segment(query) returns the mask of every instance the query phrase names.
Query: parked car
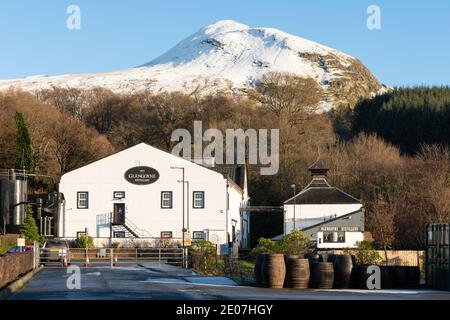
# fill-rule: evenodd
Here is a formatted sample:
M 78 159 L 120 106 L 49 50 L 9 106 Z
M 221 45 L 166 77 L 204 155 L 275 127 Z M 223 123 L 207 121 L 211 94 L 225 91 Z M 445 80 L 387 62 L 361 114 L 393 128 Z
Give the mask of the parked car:
M 33 246 L 31 245 L 28 245 L 24 246 L 15 246 L 6 251 L 4 255 L 9 255 L 18 253 L 27 252 L 33 251 Z
M 68 250 L 69 246 L 66 240 L 58 239 L 50 239 L 45 241 L 45 242 L 41 249 L 40 256 L 41 262 L 45 263 L 46 262 L 63 262 L 65 257 L 67 257 Z

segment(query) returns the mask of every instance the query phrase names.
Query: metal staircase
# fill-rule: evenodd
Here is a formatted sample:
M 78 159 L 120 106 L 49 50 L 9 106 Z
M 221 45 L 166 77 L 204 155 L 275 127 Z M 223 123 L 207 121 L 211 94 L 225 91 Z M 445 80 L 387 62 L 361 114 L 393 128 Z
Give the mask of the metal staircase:
M 125 217 L 125 223 L 114 223 L 114 222 L 110 217 L 109 222 L 112 226 L 113 232 L 124 232 L 125 236 L 125 238 L 135 238 L 148 237 L 152 237 L 152 236 L 147 230 L 140 228 L 129 219 L 130 218 Z

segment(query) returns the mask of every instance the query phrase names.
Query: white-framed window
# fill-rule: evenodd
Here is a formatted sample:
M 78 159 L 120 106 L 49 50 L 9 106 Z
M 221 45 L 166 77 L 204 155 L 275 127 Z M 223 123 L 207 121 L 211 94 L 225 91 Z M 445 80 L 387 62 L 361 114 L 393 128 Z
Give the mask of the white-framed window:
M 77 208 L 80 209 L 88 209 L 89 205 L 89 193 L 84 191 L 82 192 L 77 192 Z
M 115 238 L 125 238 L 126 236 L 125 231 L 114 231 L 113 236 Z
M 161 194 L 161 208 L 166 209 L 171 209 L 173 206 L 172 195 L 173 195 L 172 191 L 162 191 Z
M 340 231 L 338 232 L 323 232 L 323 243 L 345 243 L 345 232 Z
M 194 191 L 193 194 L 193 208 L 204 208 L 205 206 L 205 196 L 204 191 Z
M 113 198 L 116 199 L 124 199 L 125 197 L 125 191 L 114 191 L 113 194 Z
M 206 239 L 205 234 L 205 232 L 201 231 L 193 231 L 193 240 L 204 240 Z
M 163 239 L 171 239 L 172 237 L 172 231 L 162 231 L 160 235 L 160 238 Z

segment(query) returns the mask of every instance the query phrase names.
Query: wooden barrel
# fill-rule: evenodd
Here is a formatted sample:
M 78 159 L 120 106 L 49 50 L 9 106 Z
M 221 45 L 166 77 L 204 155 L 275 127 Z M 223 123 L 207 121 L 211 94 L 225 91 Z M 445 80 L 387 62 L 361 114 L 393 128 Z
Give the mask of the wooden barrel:
M 333 254 L 329 254 L 327 260 L 327 262 L 329 262 L 333 264 L 333 266 L 337 255 Z
M 360 265 L 354 267 L 352 275 L 354 280 L 354 284 L 355 288 L 362 289 L 368 289 L 367 285 L 367 281 L 370 275 L 371 274 L 367 274 L 367 270 L 370 265 Z M 395 278 L 394 271 L 394 267 L 390 266 L 380 266 L 380 271 L 381 289 L 388 289 L 393 288 L 394 276 Z
M 380 266 L 381 278 L 381 289 L 389 289 L 393 288 L 393 280 L 394 274 L 393 276 L 394 268 L 393 266 L 387 266 L 383 265 L 385 266 Z
M 353 268 L 352 273 L 352 280 L 353 286 L 354 288 L 363 289 L 368 289 L 367 286 L 367 281 L 370 275 L 366 273 L 369 266 L 370 265 L 358 265 Z
M 291 259 L 297 259 L 301 257 L 298 255 L 284 255 L 284 259 L 286 264 L 288 260 Z
M 286 268 L 286 274 L 284 283 L 283 287 L 288 287 L 287 279 L 288 271 L 287 267 L 288 265 L 288 261 L 291 259 L 297 259 L 301 256 L 297 255 L 284 255 L 284 259 Z
M 263 286 L 262 275 L 262 267 L 263 261 L 265 258 L 266 254 L 258 254 L 256 257 L 254 271 L 256 283 L 257 286 L 261 287 Z
M 305 254 L 305 258 L 309 260 L 309 264 L 310 270 L 312 269 L 312 265 L 313 263 L 317 263 L 320 262 L 320 258 L 318 254 Z
M 395 266 L 393 274 L 394 274 L 394 279 L 393 283 L 395 288 L 408 289 L 418 288 L 420 284 L 420 271 L 419 267 L 401 266 Z
M 351 281 L 353 265 L 352 260 L 350 255 L 336 255 L 334 262 L 334 288 L 340 289 L 349 288 L 352 286 Z
M 310 278 L 309 259 L 294 258 L 296 259 L 288 258 L 286 266 L 286 282 L 285 280 L 286 287 L 291 288 L 303 289 L 308 288 Z
M 285 263 L 283 254 L 267 254 L 263 260 L 262 267 L 262 281 L 264 287 L 275 288 L 281 288 L 283 287 L 286 271 Z
M 333 264 L 326 262 L 321 262 L 317 263 L 313 263 L 310 276 L 310 288 L 328 289 L 332 289 L 334 280 L 334 273 Z

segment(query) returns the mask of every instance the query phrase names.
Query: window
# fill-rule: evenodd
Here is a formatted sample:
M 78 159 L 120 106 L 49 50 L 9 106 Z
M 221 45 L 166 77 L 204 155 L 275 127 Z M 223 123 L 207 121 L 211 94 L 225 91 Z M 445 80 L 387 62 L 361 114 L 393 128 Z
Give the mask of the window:
M 172 231 L 162 231 L 161 234 L 161 239 L 171 239 L 172 237 Z
M 116 199 L 124 199 L 125 197 L 125 191 L 114 191 L 113 194 L 113 198 Z
M 169 209 L 172 208 L 172 191 L 162 191 L 161 194 L 161 208 L 165 209 Z
M 323 242 L 326 243 L 345 243 L 345 232 L 323 232 Z
M 80 209 L 88 209 L 89 203 L 89 193 L 87 192 L 77 192 L 77 208 Z
M 204 208 L 204 191 L 194 191 L 193 194 L 193 208 Z
M 113 235 L 114 238 L 125 238 L 125 231 L 115 231 Z
M 193 240 L 205 240 L 205 233 L 202 231 L 194 231 L 193 234 Z
M 85 231 L 78 231 L 77 234 L 77 239 L 78 239 L 85 236 L 86 235 Z

